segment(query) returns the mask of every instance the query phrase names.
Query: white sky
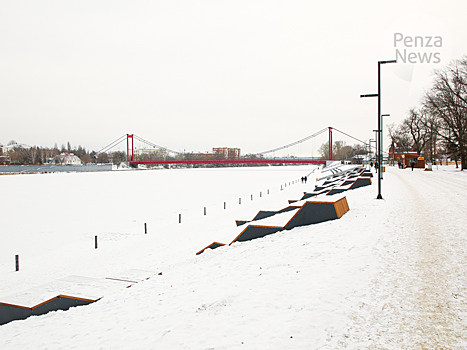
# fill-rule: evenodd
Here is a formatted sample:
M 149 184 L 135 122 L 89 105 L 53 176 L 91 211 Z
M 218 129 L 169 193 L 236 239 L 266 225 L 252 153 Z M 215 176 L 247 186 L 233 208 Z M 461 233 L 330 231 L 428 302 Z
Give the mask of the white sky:
M 424 90 L 430 86 L 430 72 L 467 53 L 467 33 L 465 26 L 466 1 L 344 1 L 320 2 L 287 0 L 247 1 L 109 1 L 20 1 L 0 0 L 0 144 L 12 140 L 31 145 L 51 146 L 68 142 L 97 150 L 127 133 L 133 133 L 152 142 L 177 150 L 206 151 L 218 146 L 241 147 L 242 153 L 264 151 L 302 138 L 330 125 L 361 139 L 373 138 L 376 126 L 377 99 L 360 99 L 359 94 L 377 93 L 377 60 L 395 59 L 394 32 L 406 36 L 442 36 L 442 48 L 405 48 L 412 52 L 440 52 L 440 64 L 419 63 L 414 65 L 402 64 L 382 66 L 382 113 L 392 114 L 388 122 L 400 123 L 410 107 L 417 105 Z

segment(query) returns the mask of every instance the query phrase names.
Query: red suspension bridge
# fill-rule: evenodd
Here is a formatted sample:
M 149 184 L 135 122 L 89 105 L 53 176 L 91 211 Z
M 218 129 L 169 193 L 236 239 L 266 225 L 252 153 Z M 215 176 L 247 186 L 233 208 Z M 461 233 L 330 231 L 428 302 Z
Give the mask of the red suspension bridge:
M 369 146 L 367 143 L 332 127 L 327 127 L 313 134 L 292 143 L 272 149 L 247 156 L 225 157 L 220 156 L 216 157 L 200 154 L 193 155 L 193 154 L 175 151 L 155 144 L 145 140 L 134 134 L 128 134 L 124 135 L 99 151 L 98 154 L 103 153 L 108 151 L 126 139 L 126 150 L 127 160 L 131 166 L 146 165 L 185 164 L 325 164 L 326 161 L 333 160 L 332 152 L 333 138 L 333 130 L 338 132 L 359 142 Z M 312 139 L 326 132 L 328 132 L 329 152 L 329 159 L 318 159 L 311 157 L 275 157 L 267 156 L 279 151 L 284 150 Z M 136 140 L 162 152 L 155 159 L 147 160 L 139 160 L 135 154 L 134 140 Z

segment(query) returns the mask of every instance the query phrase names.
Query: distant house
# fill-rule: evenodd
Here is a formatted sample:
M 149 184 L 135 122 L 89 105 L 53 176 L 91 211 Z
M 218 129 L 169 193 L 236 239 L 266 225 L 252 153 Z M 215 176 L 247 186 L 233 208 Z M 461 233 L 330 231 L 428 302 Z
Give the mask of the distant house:
M 407 167 L 411 167 L 412 161 L 415 165 L 414 168 L 425 168 L 425 158 L 412 149 L 408 151 L 402 151 L 397 149 L 397 147 L 393 149 L 391 145 L 389 150 L 389 154 L 390 160 L 393 165 L 397 163 L 402 163 L 404 168 Z
M 9 160 L 11 159 L 7 156 L 0 155 L 0 165 L 10 165 L 11 160 Z
M 75 155 L 71 153 L 62 153 L 52 158 L 51 164 L 69 165 L 82 165 L 80 158 Z
M 0 165 L 10 165 L 11 160 L 7 152 L 5 147 L 5 152 L 2 145 L 0 145 Z

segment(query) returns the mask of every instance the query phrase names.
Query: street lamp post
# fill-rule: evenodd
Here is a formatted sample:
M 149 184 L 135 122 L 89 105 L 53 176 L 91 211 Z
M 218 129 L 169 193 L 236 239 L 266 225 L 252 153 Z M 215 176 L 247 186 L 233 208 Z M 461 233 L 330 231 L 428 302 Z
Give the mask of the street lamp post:
M 372 146 L 371 145 L 374 141 L 375 145 L 374 147 L 375 149 L 375 162 L 376 160 L 376 148 L 377 144 L 376 139 L 371 139 L 369 140 L 370 144 L 370 155 L 371 153 Z
M 384 152 L 383 141 L 384 136 L 383 135 L 383 125 L 384 125 L 383 121 L 383 117 L 390 117 L 390 114 L 382 114 L 381 117 L 381 145 L 382 153 Z M 381 172 L 381 179 L 383 179 L 383 172 Z M 383 163 L 384 161 L 384 153 L 383 155 Z
M 360 95 L 361 98 L 366 97 L 378 97 L 378 109 L 377 120 L 378 124 L 377 131 L 378 135 L 377 140 L 377 151 L 378 173 L 378 192 L 377 199 L 383 199 L 381 193 L 381 145 L 382 147 L 381 138 L 381 81 L 380 72 L 381 64 L 394 63 L 398 62 L 395 60 L 389 60 L 387 61 L 378 61 L 378 93 L 374 94 Z
M 371 150 L 372 148 L 371 143 L 375 141 L 373 139 L 369 139 L 368 146 L 368 152 L 367 154 L 368 158 L 367 162 L 369 166 L 369 170 L 371 170 L 370 161 L 371 163 Z
M 375 132 L 375 168 L 376 174 L 379 178 L 379 174 L 378 170 L 380 165 L 379 162 L 379 153 L 380 155 L 379 148 L 378 140 L 379 134 L 379 130 L 373 130 L 373 132 Z M 377 163 L 378 165 L 377 167 L 376 165 Z

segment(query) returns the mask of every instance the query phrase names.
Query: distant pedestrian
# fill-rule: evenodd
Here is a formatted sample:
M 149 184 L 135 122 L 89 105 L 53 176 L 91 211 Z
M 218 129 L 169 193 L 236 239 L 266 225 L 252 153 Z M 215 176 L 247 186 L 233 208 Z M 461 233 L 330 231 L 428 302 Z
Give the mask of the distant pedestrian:
M 304 183 L 304 177 L 301 177 L 301 182 Z
M 370 164 L 370 168 L 374 167 L 373 166 L 373 162 L 371 160 Z
M 375 171 L 377 172 L 379 168 L 379 164 L 376 160 L 375 165 Z
M 413 160 L 411 163 L 412 172 L 414 169 L 415 163 Z
M 305 185 L 307 181 L 307 176 L 305 176 L 304 179 Z

